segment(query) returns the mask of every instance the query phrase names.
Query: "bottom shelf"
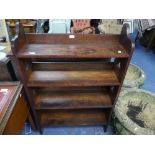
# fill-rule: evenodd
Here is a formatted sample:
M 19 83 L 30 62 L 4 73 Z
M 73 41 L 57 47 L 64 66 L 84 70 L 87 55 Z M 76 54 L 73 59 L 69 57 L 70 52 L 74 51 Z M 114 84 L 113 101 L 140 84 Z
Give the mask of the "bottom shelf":
M 90 109 L 66 110 L 39 110 L 38 113 L 40 117 L 40 122 L 41 126 L 53 125 L 54 126 L 67 126 L 78 125 L 76 126 L 85 125 L 107 125 L 108 119 L 110 112 L 111 109 L 110 108 L 108 109 Z

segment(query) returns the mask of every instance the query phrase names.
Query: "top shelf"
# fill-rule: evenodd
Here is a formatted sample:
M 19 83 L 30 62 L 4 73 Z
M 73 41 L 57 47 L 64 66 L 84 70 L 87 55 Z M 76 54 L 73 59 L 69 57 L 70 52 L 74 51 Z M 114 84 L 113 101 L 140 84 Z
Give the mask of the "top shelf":
M 109 35 L 95 34 L 43 34 L 25 33 L 23 28 L 21 24 L 17 23 L 16 26 L 16 34 L 14 38 L 13 38 L 11 42 L 13 46 L 12 45 L 12 50 L 15 55 L 19 58 L 53 58 L 51 59 L 57 58 L 55 59 L 80 58 L 89 59 L 95 58 L 99 59 L 100 58 L 128 58 L 131 56 L 134 46 L 134 45 L 131 40 L 128 31 L 129 27 L 128 25 L 124 25 L 122 29 L 122 31 L 120 35 L 115 35 L 107 34 Z
M 26 45 L 19 51 L 18 56 L 20 58 L 109 58 L 113 57 L 120 58 L 128 58 L 129 56 L 127 52 L 125 50 L 122 45 L 115 41 L 111 40 L 107 41 L 109 42 L 105 42 L 102 44 L 28 44 Z M 118 53 L 118 51 L 121 51 L 121 53 Z

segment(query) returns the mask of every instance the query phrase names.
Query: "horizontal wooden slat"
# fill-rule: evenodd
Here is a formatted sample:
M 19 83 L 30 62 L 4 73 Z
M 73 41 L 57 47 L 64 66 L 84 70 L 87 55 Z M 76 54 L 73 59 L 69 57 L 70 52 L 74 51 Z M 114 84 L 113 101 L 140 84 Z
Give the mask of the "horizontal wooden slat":
M 111 40 L 103 42 L 105 43 L 103 44 L 83 44 L 85 45 L 79 44 L 29 44 L 25 45 L 20 51 L 19 50 L 18 57 L 23 58 L 111 58 L 109 57 L 124 58 L 129 57 L 128 53 L 127 53 L 122 45 L 118 43 L 116 43 Z M 121 53 L 118 53 L 118 51 L 121 51 Z
M 34 62 L 36 63 L 32 63 L 32 70 L 43 71 L 76 71 L 85 70 L 89 71 L 93 70 L 91 71 L 98 70 L 108 70 L 114 68 L 114 63 L 106 62 Z
M 75 109 L 92 108 L 107 108 L 112 107 L 112 103 L 110 97 L 110 96 L 107 91 L 91 90 L 84 90 L 86 91 L 81 90 L 77 90 L 75 91 L 61 91 L 57 92 L 49 91 L 44 91 L 36 92 L 36 97 L 35 108 L 38 109 Z
M 61 126 L 62 125 L 68 126 L 77 125 L 107 125 L 107 120 L 105 116 L 104 110 L 98 109 L 85 109 L 83 110 L 60 110 L 40 111 L 40 123 L 42 126 L 51 125 Z
M 26 37 L 29 44 L 33 44 L 37 43 L 42 44 L 56 44 L 60 43 L 65 44 L 80 44 L 95 43 L 93 44 L 99 43 L 103 44 L 101 43 L 108 41 L 119 42 L 120 36 L 121 35 L 113 35 L 107 34 L 109 35 L 101 34 L 74 34 L 74 38 L 70 38 L 70 34 L 50 34 L 46 33 L 38 34 L 34 34 L 30 33 L 32 34 L 26 34 Z M 71 35 L 73 36 L 72 33 Z
M 28 85 L 30 87 L 45 87 L 43 86 L 50 87 L 60 87 L 79 86 L 103 86 L 114 85 L 118 85 L 120 84 L 114 71 L 112 70 L 104 70 L 102 71 L 33 71 L 30 76 L 29 78 Z

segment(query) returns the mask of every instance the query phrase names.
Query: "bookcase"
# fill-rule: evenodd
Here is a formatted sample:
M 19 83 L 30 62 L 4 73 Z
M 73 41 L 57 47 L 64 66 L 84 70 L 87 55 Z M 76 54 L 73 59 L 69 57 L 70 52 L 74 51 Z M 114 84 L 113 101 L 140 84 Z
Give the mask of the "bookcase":
M 20 80 L 22 81 L 26 95 L 31 111 L 32 116 L 37 128 L 41 133 L 43 127 L 51 125 L 51 126 L 94 125 L 103 125 L 105 132 L 110 122 L 111 115 L 119 94 L 133 51 L 134 45 L 129 36 L 129 28 L 128 24 L 125 24 L 120 35 L 82 34 L 41 34 L 25 33 L 21 24 L 17 22 L 16 27 L 16 36 L 11 40 L 12 51 L 15 59 L 18 72 L 20 76 Z

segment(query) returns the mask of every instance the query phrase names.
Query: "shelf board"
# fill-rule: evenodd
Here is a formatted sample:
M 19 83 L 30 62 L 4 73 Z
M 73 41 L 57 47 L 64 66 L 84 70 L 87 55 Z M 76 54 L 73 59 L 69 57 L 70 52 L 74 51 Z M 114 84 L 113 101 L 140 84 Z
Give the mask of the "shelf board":
M 45 91 L 41 91 L 36 93 L 35 102 L 35 109 L 76 109 L 93 108 L 111 108 L 112 106 L 112 102 L 110 96 L 107 91 L 91 90 L 84 90 L 86 91 L 78 90 L 74 91 L 70 91 L 66 92 L 66 91 L 59 92 Z
M 107 121 L 104 110 L 99 109 L 86 109 L 82 110 L 54 110 L 49 111 L 45 110 L 46 111 L 41 111 L 39 112 L 40 118 L 40 122 L 41 126 L 51 125 L 55 126 L 59 126 L 63 125 L 67 126 L 78 125 L 107 125 Z
M 28 87 L 71 87 L 80 86 L 78 87 L 85 86 L 116 86 L 120 84 L 118 79 L 115 73 L 112 69 L 108 69 L 110 70 L 96 71 L 34 71 L 30 74 L 28 82 Z
M 109 58 L 113 57 L 120 58 L 128 58 L 129 56 L 122 45 L 117 41 L 111 40 L 107 41 L 109 42 L 104 41 L 104 43 L 92 44 L 89 43 L 85 44 L 28 44 L 26 45 L 19 51 L 17 56 L 20 58 Z M 116 52 L 118 51 L 121 51 L 121 53 Z

